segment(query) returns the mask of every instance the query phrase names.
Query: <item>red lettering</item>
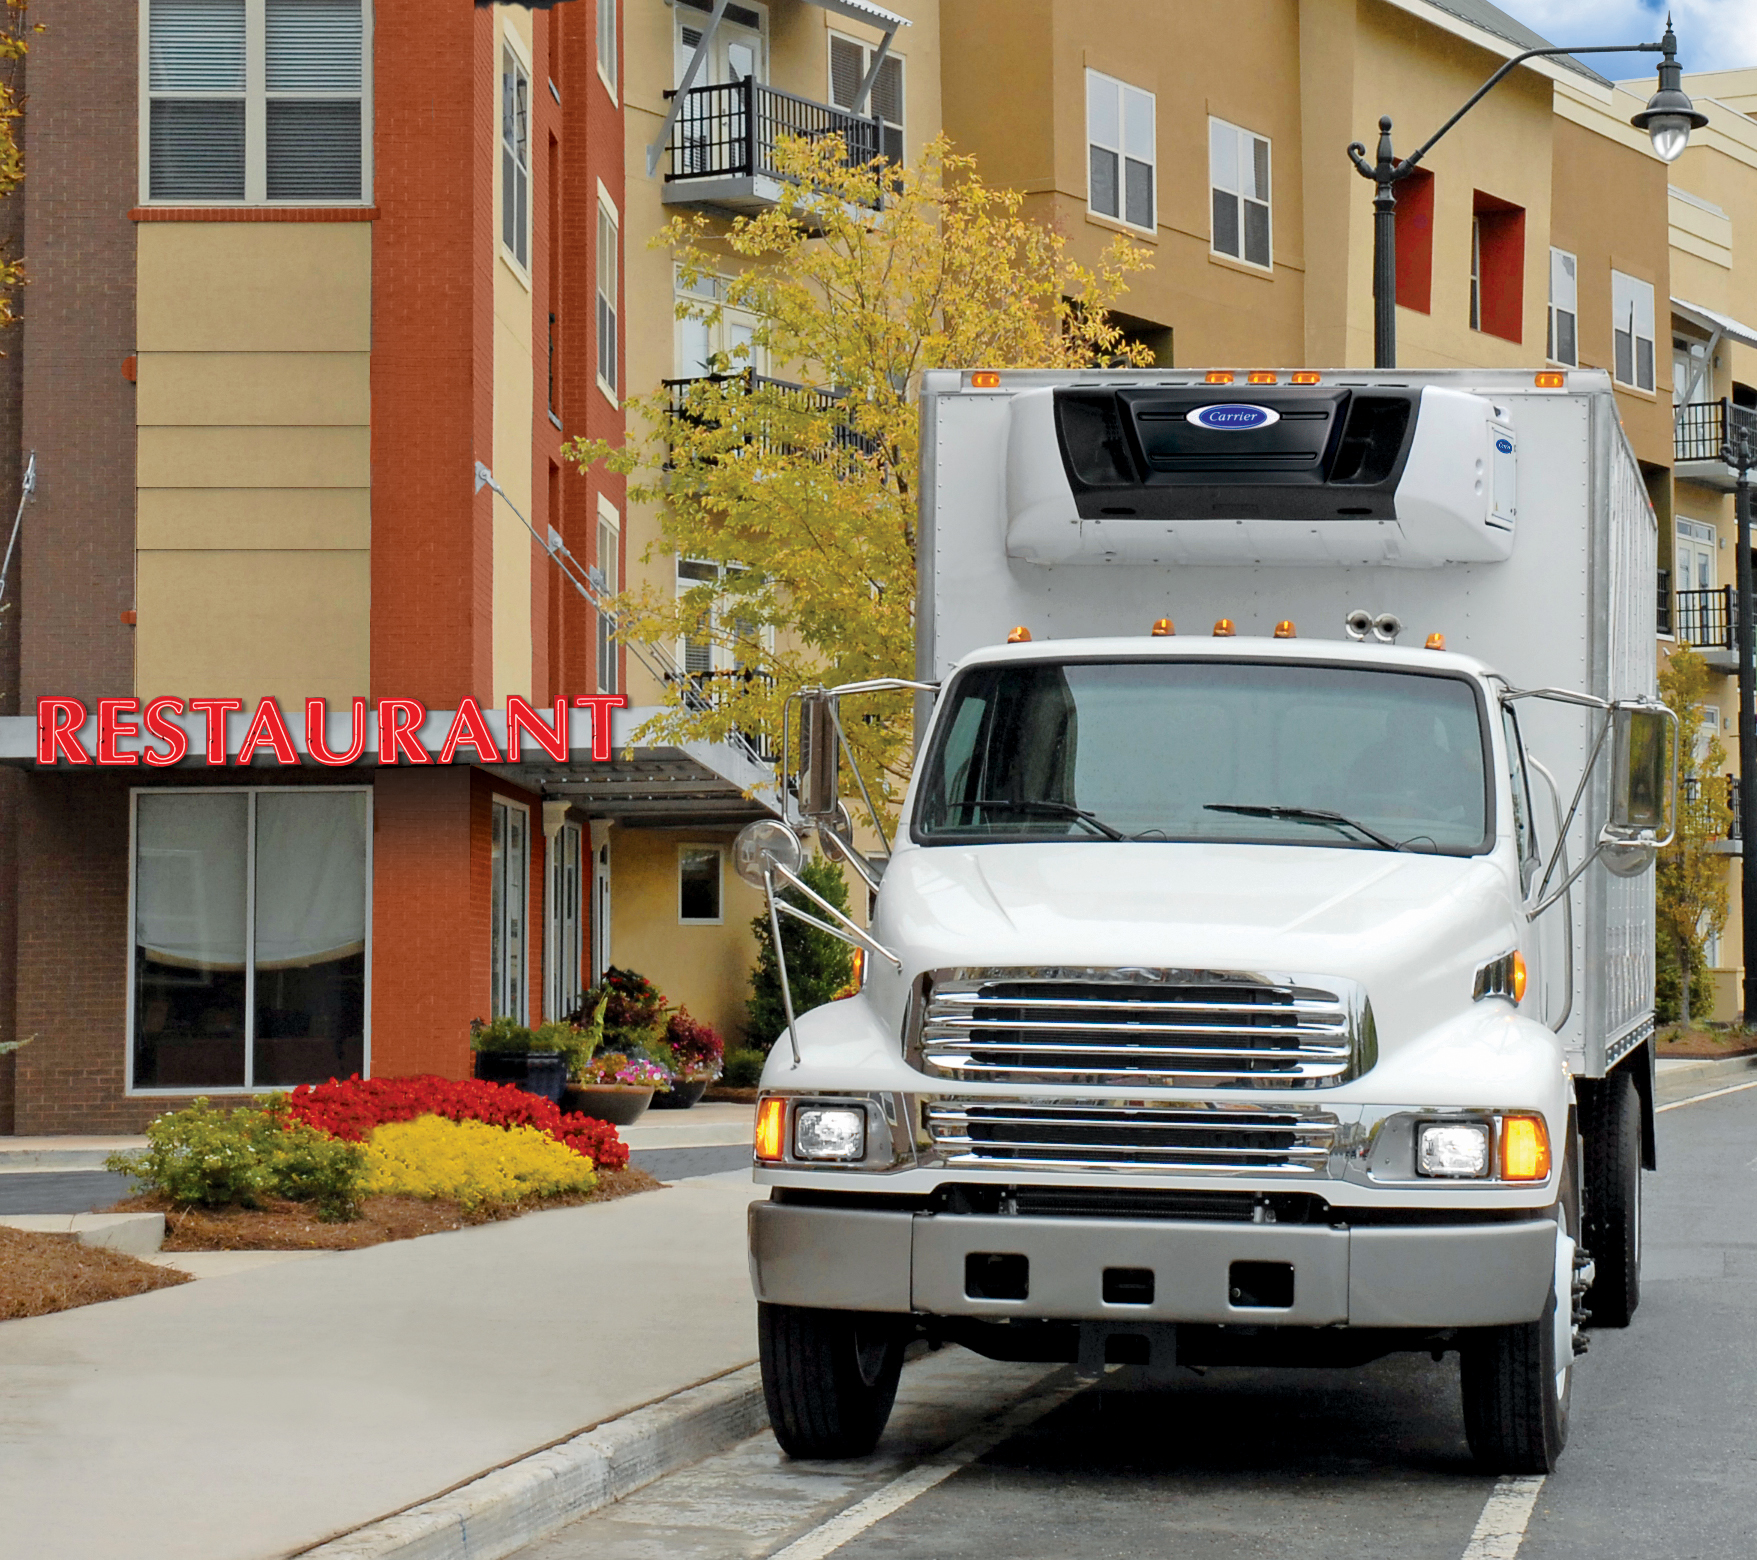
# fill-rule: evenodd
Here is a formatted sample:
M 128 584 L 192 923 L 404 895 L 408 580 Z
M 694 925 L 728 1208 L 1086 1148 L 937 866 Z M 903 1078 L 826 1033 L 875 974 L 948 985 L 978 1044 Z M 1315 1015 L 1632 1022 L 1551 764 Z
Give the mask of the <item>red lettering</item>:
M 571 701 L 575 707 L 589 709 L 592 714 L 592 759 L 598 762 L 609 761 L 611 754 L 612 718 L 610 712 L 614 709 L 628 707 L 625 695 L 593 695 L 576 697 Z
M 228 712 L 241 712 L 245 707 L 242 699 L 203 699 L 193 698 L 188 701 L 189 711 L 205 713 L 206 719 L 206 750 L 205 763 L 211 767 L 224 766 L 227 761 L 225 719 Z
M 526 733 L 551 757 L 564 764 L 568 758 L 567 700 L 563 698 L 555 700 L 553 729 L 547 726 L 529 703 L 516 695 L 509 695 L 506 703 L 507 745 L 507 762 L 519 762 L 521 753 L 521 732 Z
M 442 749 L 439 761 L 443 764 L 452 763 L 457 748 L 467 745 L 474 748 L 481 761 L 499 763 L 503 761 L 478 702 L 467 694 L 461 701 Z M 509 751 L 516 757 L 516 740 L 513 736 L 509 710 Z
M 171 766 L 182 760 L 188 753 L 188 736 L 181 727 L 164 718 L 164 711 L 172 708 L 179 714 L 184 713 L 184 702 L 181 698 L 159 697 L 148 703 L 143 712 L 142 723 L 149 736 L 167 744 L 167 750 L 162 753 L 150 746 L 143 746 L 143 757 L 147 765 L 157 767 Z
M 419 701 L 411 699 L 381 699 L 378 704 L 379 736 L 378 763 L 382 765 L 399 763 L 406 752 L 409 762 L 423 764 L 432 763 L 431 755 L 421 746 L 416 733 L 426 717 L 426 709 Z
M 120 718 L 123 714 L 134 714 L 140 708 L 137 698 L 121 699 L 100 699 L 97 703 L 98 732 L 97 741 L 97 762 L 101 765 L 137 765 L 140 759 L 137 752 L 124 752 L 117 745 L 121 737 L 137 737 L 141 734 L 137 726 Z
M 357 762 L 363 753 L 366 739 L 366 699 L 356 696 L 352 701 L 352 724 L 350 745 L 343 753 L 332 752 L 326 745 L 327 711 L 325 701 L 319 698 L 308 699 L 306 703 L 305 731 L 307 752 L 319 764 L 330 766 L 346 766 Z
M 299 761 L 289 729 L 275 699 L 271 695 L 260 700 L 253 718 L 242 741 L 238 762 L 249 766 L 256 748 L 271 748 L 281 765 L 297 765 Z
M 87 718 L 86 707 L 78 699 L 45 697 L 39 699 L 37 705 L 38 736 L 37 761 L 38 765 L 51 766 L 57 763 L 63 754 L 74 764 L 90 764 L 91 756 L 80 744 L 77 733 Z

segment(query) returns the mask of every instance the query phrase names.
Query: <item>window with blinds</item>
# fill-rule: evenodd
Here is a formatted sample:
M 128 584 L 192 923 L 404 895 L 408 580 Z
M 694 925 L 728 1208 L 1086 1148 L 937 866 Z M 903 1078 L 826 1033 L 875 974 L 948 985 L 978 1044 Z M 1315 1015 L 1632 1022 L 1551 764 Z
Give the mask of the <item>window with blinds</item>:
M 367 84 L 363 0 L 148 0 L 145 199 L 198 202 L 357 202 L 367 198 Z
M 887 53 L 880 65 L 862 114 L 880 120 L 882 152 L 890 162 L 900 165 L 904 162 L 905 132 L 904 62 L 898 55 Z M 852 113 L 860 87 L 870 70 L 876 49 L 835 33 L 830 34 L 830 74 L 832 105 Z
M 597 532 L 596 573 L 601 589 L 612 597 L 620 588 L 619 554 L 620 548 L 619 516 L 609 501 L 600 496 Z M 596 614 L 597 682 L 599 692 L 611 694 L 618 692 L 617 661 L 613 617 L 601 609 Z
M 1268 138 L 1218 119 L 1210 118 L 1211 250 L 1268 269 L 1272 261 L 1271 185 L 1271 143 Z
M 617 0 L 597 0 L 596 33 L 597 64 L 600 73 L 613 96 L 617 90 Z
M 618 378 L 618 342 L 617 287 L 619 232 L 615 216 L 601 200 L 598 211 L 596 260 L 595 271 L 597 362 L 597 377 L 602 387 L 613 399 L 617 396 Z
M 1151 232 L 1156 229 L 1156 100 L 1153 94 L 1089 69 L 1086 73 L 1087 88 L 1089 207 L 1093 212 Z
M 509 48 L 503 52 L 502 89 L 502 165 L 501 196 L 503 245 L 523 269 L 529 269 L 529 206 L 530 160 L 529 153 L 530 75 Z

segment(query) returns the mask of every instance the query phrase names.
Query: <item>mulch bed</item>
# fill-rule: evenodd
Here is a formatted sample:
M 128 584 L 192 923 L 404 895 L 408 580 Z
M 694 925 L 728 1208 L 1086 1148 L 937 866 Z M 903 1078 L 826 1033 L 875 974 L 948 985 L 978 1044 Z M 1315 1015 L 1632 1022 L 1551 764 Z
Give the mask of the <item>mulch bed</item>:
M 0 1226 L 0 1321 L 41 1315 L 189 1282 L 191 1276 L 173 1269 L 158 1267 L 117 1251 L 82 1245 L 71 1235 L 28 1232 Z
M 1722 1059 L 1757 1053 L 1757 1032 L 1734 1030 L 1672 1030 L 1661 1030 L 1658 1040 L 1657 1054 L 1662 1057 L 1697 1060 Z
M 260 1209 L 181 1207 L 157 1192 L 136 1196 L 115 1205 L 114 1212 L 164 1212 L 166 1220 L 165 1252 L 249 1250 L 349 1250 L 512 1218 L 536 1211 L 608 1201 L 661 1187 L 661 1183 L 645 1171 L 632 1167 L 619 1171 L 600 1171 L 597 1190 L 584 1194 L 569 1194 L 466 1212 L 455 1203 L 400 1197 L 366 1198 L 360 1219 L 326 1224 L 318 1219 L 311 1204 L 268 1198 Z

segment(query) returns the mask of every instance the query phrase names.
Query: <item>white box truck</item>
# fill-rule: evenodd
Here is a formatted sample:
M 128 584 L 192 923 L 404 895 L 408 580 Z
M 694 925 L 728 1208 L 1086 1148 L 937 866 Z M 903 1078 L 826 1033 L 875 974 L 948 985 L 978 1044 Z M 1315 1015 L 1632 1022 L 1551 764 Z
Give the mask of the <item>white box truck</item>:
M 859 993 L 795 1016 L 762 1075 L 750 1241 L 764 1380 L 776 1435 L 795 1456 L 859 1455 L 882 1432 L 908 1341 L 953 1342 L 995 1359 L 1145 1366 L 1355 1365 L 1398 1350 L 1457 1351 L 1470 1446 L 1489 1469 L 1547 1471 L 1563 1447 L 1583 1324 L 1625 1326 L 1639 1300 L 1640 1170 L 1653 1162 L 1653 853 L 1670 838 L 1677 723 L 1655 698 L 1655 519 L 1602 372 L 936 371 L 923 386 L 918 680 L 806 692 L 792 821 L 752 824 L 735 849 L 739 871 L 770 888 L 770 914 L 811 918 L 867 950 Z M 874 690 L 918 689 L 918 755 L 892 840 L 859 850 L 840 791 L 841 725 Z M 869 925 L 776 899 L 798 877 L 805 828 L 870 886 Z

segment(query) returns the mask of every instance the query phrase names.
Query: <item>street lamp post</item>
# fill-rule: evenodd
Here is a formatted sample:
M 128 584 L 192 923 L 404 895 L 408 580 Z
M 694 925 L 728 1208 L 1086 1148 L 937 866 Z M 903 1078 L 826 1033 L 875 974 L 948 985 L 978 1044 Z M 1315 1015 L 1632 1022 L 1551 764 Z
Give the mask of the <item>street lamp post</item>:
M 1738 784 L 1741 867 L 1740 897 L 1742 930 L 1742 1019 L 1748 1026 L 1757 1010 L 1757 872 L 1744 857 L 1757 811 L 1757 719 L 1754 715 L 1754 680 L 1753 652 L 1752 475 L 1757 463 L 1757 443 L 1749 427 L 1741 424 L 1735 433 L 1729 408 L 1724 411 L 1722 459 L 1739 470 L 1735 501 L 1738 608 L 1735 638 L 1739 700 L 1737 743 L 1740 765 Z
M 1692 130 L 1708 123 L 1681 88 L 1681 68 L 1676 59 L 1676 39 L 1668 16 L 1666 31 L 1660 43 L 1562 48 L 1553 46 L 1523 51 L 1507 61 L 1417 151 L 1399 160 L 1394 153 L 1391 136 L 1393 119 L 1381 116 L 1375 160 L 1368 163 L 1364 143 L 1350 143 L 1347 153 L 1360 175 L 1374 182 L 1374 347 L 1376 368 L 1396 368 L 1396 279 L 1395 188 L 1452 127 L 1512 70 L 1531 58 L 1616 52 L 1643 52 L 1663 54 L 1658 70 L 1658 89 L 1643 111 L 1632 116 L 1631 124 L 1648 131 L 1656 154 L 1669 164 L 1682 154 Z

